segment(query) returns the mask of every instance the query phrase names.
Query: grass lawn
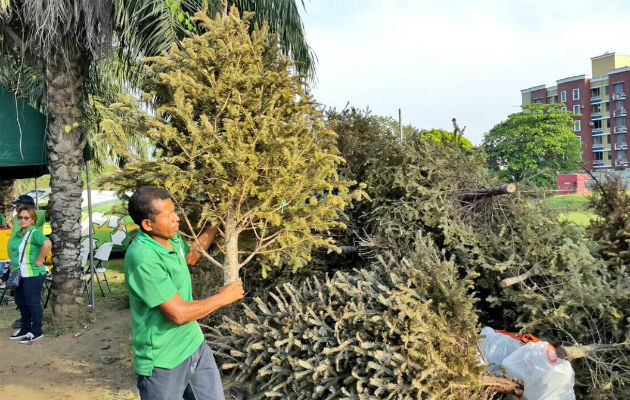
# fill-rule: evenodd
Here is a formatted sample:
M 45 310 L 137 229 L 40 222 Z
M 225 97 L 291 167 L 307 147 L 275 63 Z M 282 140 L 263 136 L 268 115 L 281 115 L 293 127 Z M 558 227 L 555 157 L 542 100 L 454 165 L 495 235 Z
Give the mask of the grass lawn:
M 588 226 L 590 222 L 590 220 L 596 217 L 588 208 L 588 199 L 586 195 L 578 194 L 571 194 L 567 195 L 557 195 L 546 199 L 538 204 L 547 209 L 558 211 L 560 214 L 560 220 L 567 220 L 575 223 L 579 225 Z
M 556 195 L 552 197 L 545 199 L 541 204 L 550 209 L 569 212 L 574 211 L 582 211 L 586 210 L 588 204 L 588 200 L 586 195 L 578 194 L 571 194 L 567 195 Z

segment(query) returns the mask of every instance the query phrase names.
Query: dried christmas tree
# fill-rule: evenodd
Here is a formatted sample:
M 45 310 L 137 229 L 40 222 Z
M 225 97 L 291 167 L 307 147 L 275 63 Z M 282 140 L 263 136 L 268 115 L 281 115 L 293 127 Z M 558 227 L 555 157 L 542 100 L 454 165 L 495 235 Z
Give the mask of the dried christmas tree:
M 415 251 L 400 261 L 395 257 L 382 258 L 367 269 L 350 272 L 338 272 L 332 277 L 324 280 L 310 279 L 297 286 L 285 284 L 272 291 L 267 298 L 256 298 L 252 309 L 245 307 L 246 315 L 238 320 L 227 319 L 219 328 L 209 327 L 207 336 L 228 375 L 226 384 L 239 386 L 248 392 L 248 399 L 278 398 L 291 400 L 296 399 L 480 399 L 489 396 L 480 384 L 481 367 L 477 355 L 476 317 L 473 308 L 474 298 L 467 293 L 472 282 L 468 277 L 460 277 L 456 266 L 442 258 L 428 238 L 419 235 L 415 242 Z
M 203 25 L 206 33 L 184 39 L 179 47 L 173 46 L 169 52 L 149 59 L 142 96 L 144 106 L 132 97 L 122 97 L 120 102 L 110 106 L 115 116 L 103 123 L 110 145 L 132 162 L 106 179 L 123 193 L 145 184 L 163 186 L 171 192 L 183 212 L 183 231 L 193 238 L 206 226 L 219 226 L 218 248 L 223 260 L 213 254 L 204 254 L 210 261 L 223 269 L 226 284 L 238 278 L 239 269 L 259 255 L 263 276 L 271 267 L 288 264 L 297 269 L 308 262 L 313 248 L 323 247 L 333 251 L 335 242 L 327 235 L 330 229 L 343 226 L 343 211 L 352 199 L 360 197 L 360 190 L 349 190 L 353 182 L 338 179 L 337 168 L 343 161 L 335 145 L 336 134 L 326 126 L 322 114 L 288 60 L 280 55 L 276 38 L 268 33 L 268 26 L 250 26 L 252 13 L 241 15 L 234 7 L 229 13 L 210 19 L 201 11 L 194 20 Z M 126 130 L 134 130 L 155 144 L 155 152 L 149 160 L 139 160 L 119 139 Z
M 629 348 L 623 344 L 628 342 L 630 315 L 630 280 L 622 268 L 611 269 L 598 254 L 596 243 L 589 239 L 583 228 L 567 222 L 559 222 L 557 212 L 534 206 L 520 193 L 491 196 L 480 195 L 494 192 L 501 184 L 486 173 L 484 159 L 475 152 L 464 154 L 446 146 L 407 140 L 403 146 L 398 143 L 399 152 L 389 152 L 385 146 L 382 157 L 373 157 L 369 152 L 363 157 L 348 157 L 347 171 L 366 171 L 363 179 L 372 202 L 360 205 L 353 214 L 358 229 L 371 235 L 359 254 L 381 254 L 386 248 L 402 257 L 413 248 L 415 235 L 420 231 L 430 236 L 442 251 L 458 265 L 462 273 L 473 278 L 477 312 L 481 323 L 498 328 L 531 333 L 556 345 L 578 346 L 585 345 L 599 350 L 576 362 L 576 390 L 583 398 L 611 398 L 624 396 L 630 383 Z M 350 139 L 363 136 L 370 140 L 375 135 L 367 123 L 359 124 L 363 118 L 355 115 L 338 115 L 345 120 L 338 132 L 344 142 L 343 153 L 356 155 L 370 143 L 359 143 Z M 361 162 L 369 163 L 369 168 L 361 169 Z M 378 143 L 387 138 L 386 134 L 373 142 Z
M 623 185 L 619 175 L 608 175 L 602 182 L 594 177 L 595 182 L 593 195 L 589 198 L 589 207 L 593 209 L 598 218 L 592 220 L 589 226 L 589 233 L 600 245 L 600 252 L 613 268 L 624 266 L 630 270 L 630 196 L 627 185 Z

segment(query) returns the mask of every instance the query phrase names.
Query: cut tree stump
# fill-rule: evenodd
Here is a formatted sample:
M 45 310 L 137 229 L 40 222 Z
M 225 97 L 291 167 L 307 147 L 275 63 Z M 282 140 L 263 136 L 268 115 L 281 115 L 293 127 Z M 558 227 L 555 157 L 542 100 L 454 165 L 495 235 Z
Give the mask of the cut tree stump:
M 515 193 L 516 189 L 516 184 L 504 184 L 499 186 L 498 186 L 480 190 L 476 192 L 466 193 L 461 194 L 460 197 L 463 201 L 474 201 L 489 197 L 492 197 L 500 195 L 511 194 Z

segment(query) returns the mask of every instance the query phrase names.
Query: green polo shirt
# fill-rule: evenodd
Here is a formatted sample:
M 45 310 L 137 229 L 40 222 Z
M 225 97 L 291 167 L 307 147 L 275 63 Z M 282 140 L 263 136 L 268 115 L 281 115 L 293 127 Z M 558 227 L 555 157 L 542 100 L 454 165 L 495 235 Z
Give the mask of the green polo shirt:
M 35 228 L 39 230 L 41 232 L 43 232 L 45 223 L 46 222 L 45 217 L 46 211 L 44 210 L 35 210 L 37 219 L 36 220 L 34 224 Z M 12 220 L 12 228 L 13 232 L 14 232 L 21 229 L 21 227 L 18 222 L 18 218 L 16 214 Z
M 6 226 L 6 218 L 4 214 L 0 212 L 0 225 L 5 226 Z
M 12 268 L 20 267 L 22 277 L 32 277 L 48 274 L 45 265 L 39 266 L 35 265 L 35 261 L 40 254 L 42 244 L 49 239 L 32 225 L 23 233 L 19 230 L 14 230 L 8 242 L 8 251 L 11 262 Z M 32 231 L 28 242 L 25 247 L 25 253 L 22 264 L 20 266 L 20 254 L 19 249 L 21 244 L 27 233 Z
M 177 293 L 186 301 L 192 301 L 192 291 L 190 274 L 185 259 L 190 246 L 177 235 L 170 240 L 173 250 L 165 248 L 144 232 L 140 230 L 126 252 L 124 263 L 126 284 L 128 289 L 132 323 L 132 348 L 134 356 L 133 365 L 134 370 L 138 375 L 151 376 L 154 367 L 173 369 L 194 353 L 203 344 L 204 338 L 200 328 L 195 320 L 178 326 L 169 320 L 160 310 L 158 306 L 171 298 Z

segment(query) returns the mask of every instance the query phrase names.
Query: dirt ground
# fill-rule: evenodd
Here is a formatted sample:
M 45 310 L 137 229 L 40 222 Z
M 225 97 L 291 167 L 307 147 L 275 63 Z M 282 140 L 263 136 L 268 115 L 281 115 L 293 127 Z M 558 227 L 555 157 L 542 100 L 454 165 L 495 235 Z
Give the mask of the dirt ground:
M 76 332 L 62 331 L 45 322 L 43 338 L 29 345 L 21 344 L 17 341 L 8 340 L 12 333 L 11 322 L 20 315 L 12 304 L 0 306 L 0 399 L 31 400 L 137 400 L 136 377 L 131 367 L 130 330 L 130 314 L 125 304 L 122 274 L 114 272 L 109 274 L 114 294 L 104 298 L 97 294 L 95 311 L 90 313 L 82 328 Z M 45 319 L 50 310 L 45 310 Z

